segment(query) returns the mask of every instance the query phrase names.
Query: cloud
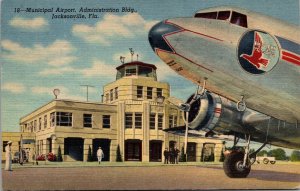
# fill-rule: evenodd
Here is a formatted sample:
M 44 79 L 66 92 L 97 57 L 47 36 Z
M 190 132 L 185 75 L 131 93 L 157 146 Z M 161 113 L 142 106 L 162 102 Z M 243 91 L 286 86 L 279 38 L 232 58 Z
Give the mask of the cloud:
M 163 62 L 158 62 L 160 63 L 155 63 L 155 65 L 157 68 L 157 75 L 159 80 L 164 80 L 168 78 L 177 77 L 178 77 L 178 74 L 166 64 Z
M 25 29 L 29 30 L 33 30 L 34 31 L 42 29 L 48 26 L 49 25 L 47 21 L 42 17 L 38 17 L 30 19 L 27 18 L 15 17 L 11 20 L 10 20 L 9 24 L 14 27 L 17 28 Z
M 114 67 L 111 65 L 105 63 L 101 61 L 94 61 L 92 66 L 91 68 L 87 68 L 80 71 L 81 74 L 87 77 L 100 76 L 102 77 L 107 76 L 115 75 L 116 71 Z
M 72 31 L 73 35 L 77 36 L 90 43 L 98 43 L 107 46 L 111 44 L 111 39 L 118 37 L 128 38 L 132 38 L 138 35 L 142 34 L 146 34 L 149 30 L 157 21 L 146 21 L 142 16 L 137 13 L 131 13 L 133 14 L 128 14 L 120 16 L 111 14 L 105 14 L 102 20 L 98 22 L 93 26 L 88 25 L 84 24 L 78 24 L 73 26 Z
M 76 71 L 77 70 L 71 67 L 68 66 L 66 67 L 51 68 L 47 68 L 39 72 L 39 75 L 43 76 L 56 75 L 60 75 L 68 73 L 75 73 Z
M 103 61 L 95 60 L 90 67 L 86 68 L 77 68 L 68 66 L 64 67 L 51 68 L 47 68 L 39 72 L 39 75 L 43 76 L 54 75 L 60 75 L 69 73 L 81 75 L 85 77 L 111 77 L 112 75 L 115 76 L 116 71 L 115 67 L 104 62 Z
M 86 98 L 82 96 L 74 95 L 69 89 L 64 86 L 60 85 L 57 86 L 49 87 L 36 86 L 31 88 L 32 93 L 35 95 L 52 95 L 54 98 L 53 91 L 54 89 L 58 89 L 60 90 L 60 94 L 58 95 L 58 99 L 66 99 L 77 100 L 81 101 L 86 100 Z
M 5 82 L 2 86 L 2 90 L 5 91 L 7 91 L 13 93 L 19 94 L 24 92 L 25 91 L 25 87 L 22 83 L 8 82 L 6 84 Z
M 75 60 L 76 60 L 76 57 L 72 55 L 74 48 L 69 41 L 61 40 L 56 40 L 51 44 L 47 46 L 43 46 L 39 44 L 36 44 L 32 47 L 24 47 L 17 43 L 10 40 L 4 40 L 0 43 L 3 49 L 3 57 L 8 60 L 24 63 L 31 64 L 38 64 L 44 62 L 50 65 L 55 66 L 61 66 L 69 64 Z

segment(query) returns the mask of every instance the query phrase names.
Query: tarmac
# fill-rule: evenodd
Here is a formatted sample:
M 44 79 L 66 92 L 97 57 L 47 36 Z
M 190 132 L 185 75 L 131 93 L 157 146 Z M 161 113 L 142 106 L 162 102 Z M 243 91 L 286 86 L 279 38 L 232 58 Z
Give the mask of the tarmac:
M 296 189 L 300 189 L 300 163 L 284 162 L 278 162 L 274 165 L 254 164 L 251 172 L 247 178 L 237 179 L 228 178 L 224 173 L 222 167 L 222 163 L 188 163 L 172 164 L 133 162 L 102 162 L 100 165 L 96 162 L 49 162 L 39 162 L 39 165 L 27 164 L 21 166 L 18 164 L 13 164 L 13 171 L 2 171 L 2 182 L 4 190 L 193 190 L 222 189 Z

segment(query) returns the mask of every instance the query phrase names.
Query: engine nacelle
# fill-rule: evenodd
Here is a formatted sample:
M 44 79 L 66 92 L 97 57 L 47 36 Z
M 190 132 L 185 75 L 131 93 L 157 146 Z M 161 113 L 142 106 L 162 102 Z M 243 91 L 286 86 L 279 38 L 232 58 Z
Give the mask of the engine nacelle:
M 189 125 L 191 129 L 198 130 L 202 130 L 208 132 L 222 133 L 225 134 L 231 131 L 239 132 L 244 133 L 242 128 L 243 122 L 242 118 L 245 112 L 238 111 L 236 107 L 236 103 L 231 101 L 216 94 L 211 93 L 207 92 L 204 96 L 198 97 L 191 105 L 189 113 Z M 194 98 L 194 94 L 187 101 L 188 104 Z

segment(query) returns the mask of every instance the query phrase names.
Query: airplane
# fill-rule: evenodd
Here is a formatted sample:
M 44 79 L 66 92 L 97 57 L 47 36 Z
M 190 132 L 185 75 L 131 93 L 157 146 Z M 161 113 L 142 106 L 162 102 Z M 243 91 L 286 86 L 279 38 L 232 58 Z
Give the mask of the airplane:
M 272 17 L 237 7 L 222 6 L 204 9 L 195 13 L 193 17 L 175 18 L 167 19 L 158 23 L 151 28 L 148 35 L 149 42 L 153 50 L 160 58 L 166 64 L 177 73 L 201 87 L 186 101 L 188 128 L 199 131 L 204 131 L 212 135 L 234 135 L 233 149 L 225 158 L 223 165 L 226 176 L 233 178 L 244 178 L 248 176 L 257 154 L 265 145 L 269 144 L 287 148 L 300 149 L 300 49 L 299 26 L 288 23 Z M 250 141 L 263 143 L 254 153 L 249 153 Z M 244 149 L 238 149 L 237 144 L 240 139 L 245 139 L 247 144 Z

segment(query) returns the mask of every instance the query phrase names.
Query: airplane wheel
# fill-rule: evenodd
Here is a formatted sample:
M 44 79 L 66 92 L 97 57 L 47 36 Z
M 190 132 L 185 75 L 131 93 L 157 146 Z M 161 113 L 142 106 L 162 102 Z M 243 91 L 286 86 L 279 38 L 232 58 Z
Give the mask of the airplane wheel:
M 266 164 L 270 163 L 269 162 L 269 161 L 266 157 L 264 160 L 263 158 L 263 163 Z
M 227 176 L 231 178 L 246 178 L 250 172 L 251 168 L 251 164 L 247 167 L 243 167 L 243 162 L 244 154 L 241 152 L 231 152 L 225 159 L 223 165 L 224 171 Z
M 270 161 L 271 164 L 275 164 L 277 162 L 275 161 Z

